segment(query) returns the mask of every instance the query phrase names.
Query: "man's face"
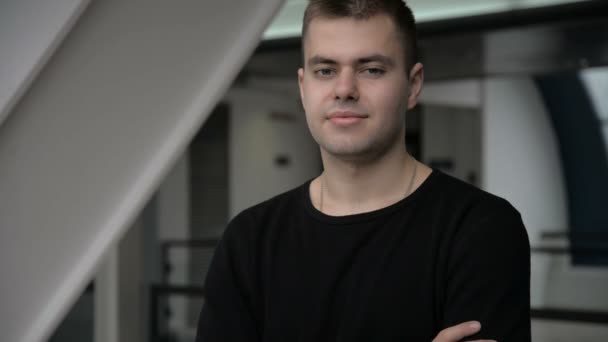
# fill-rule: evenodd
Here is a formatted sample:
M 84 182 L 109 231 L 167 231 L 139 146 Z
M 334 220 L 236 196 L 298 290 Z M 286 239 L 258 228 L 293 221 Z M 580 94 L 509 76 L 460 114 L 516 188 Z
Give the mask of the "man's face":
M 413 85 L 409 84 L 401 38 L 392 20 L 386 15 L 378 15 L 366 20 L 358 20 L 350 18 L 331 19 L 316 18 L 311 21 L 304 44 L 304 68 L 298 69 L 300 93 L 310 131 L 317 142 L 324 151 L 335 156 L 349 158 L 375 158 L 397 144 L 404 144 L 405 125 L 404 115 L 406 110 L 415 106 L 422 82 L 422 66 L 418 63 L 411 71 Z

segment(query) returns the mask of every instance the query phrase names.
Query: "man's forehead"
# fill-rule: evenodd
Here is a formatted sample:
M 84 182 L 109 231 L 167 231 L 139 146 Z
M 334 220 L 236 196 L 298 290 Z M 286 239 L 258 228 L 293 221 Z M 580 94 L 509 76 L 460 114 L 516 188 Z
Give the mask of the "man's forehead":
M 311 20 L 308 26 L 306 39 L 311 38 L 316 41 L 322 38 L 331 38 L 337 36 L 349 34 L 356 35 L 372 35 L 379 38 L 384 37 L 392 37 L 398 34 L 396 26 L 393 21 L 388 15 L 383 14 L 379 14 L 368 18 L 362 19 L 347 17 L 316 17 Z
M 329 18 L 321 17 L 312 19 L 309 25 L 304 42 L 304 55 L 307 60 L 316 56 L 321 56 L 328 59 L 350 61 L 357 60 L 371 56 L 384 56 L 394 59 L 399 58 L 402 52 L 400 37 L 391 19 L 385 15 L 377 15 L 367 19 L 341 18 Z

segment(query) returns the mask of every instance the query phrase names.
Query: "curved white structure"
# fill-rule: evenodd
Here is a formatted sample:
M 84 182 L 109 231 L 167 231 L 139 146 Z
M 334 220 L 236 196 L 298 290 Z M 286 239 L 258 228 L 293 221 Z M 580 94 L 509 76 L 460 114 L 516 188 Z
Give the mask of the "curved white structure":
M 12 108 L 27 89 L 35 77 L 64 38 L 91 0 L 58 0 L 41 2 L 13 0 L 3 0 L 0 6 L 0 64 L 0 126 L 6 118 Z
M 17 64 L 23 66 L 21 76 L 5 77 L 4 68 L 0 81 L 2 92 L 0 135 L 0 266 L 2 271 L 0 321 L 2 341 L 41 341 L 47 338 L 90 278 L 103 254 L 122 234 L 198 129 L 257 44 L 265 28 L 280 6 L 281 0 L 167 1 L 130 1 L 108 0 L 92 2 L 87 8 L 85 1 L 55 1 L 40 12 L 40 1 L 17 0 L 0 5 L 3 20 L 8 8 L 15 13 L 37 13 L 41 16 L 26 16 L 25 30 L 40 40 L 37 48 L 18 57 L 34 62 Z M 10 42 L 34 42 L 22 31 L 1 31 L 2 52 Z M 56 15 L 52 25 L 36 25 L 50 14 Z M 74 26 L 62 42 L 65 31 L 75 22 Z M 44 32 L 50 27 L 55 29 L 54 33 Z M 86 8 L 78 19 L 79 10 Z

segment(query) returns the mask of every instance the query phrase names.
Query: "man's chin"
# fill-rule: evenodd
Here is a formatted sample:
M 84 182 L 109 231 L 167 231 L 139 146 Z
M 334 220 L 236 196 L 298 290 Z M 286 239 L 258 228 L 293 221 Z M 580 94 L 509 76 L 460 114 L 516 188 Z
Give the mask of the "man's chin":
M 326 153 L 334 158 L 346 161 L 352 161 L 367 160 L 375 154 L 373 149 L 368 146 L 360 146 L 351 144 L 349 145 L 336 145 L 322 146 L 321 149 Z

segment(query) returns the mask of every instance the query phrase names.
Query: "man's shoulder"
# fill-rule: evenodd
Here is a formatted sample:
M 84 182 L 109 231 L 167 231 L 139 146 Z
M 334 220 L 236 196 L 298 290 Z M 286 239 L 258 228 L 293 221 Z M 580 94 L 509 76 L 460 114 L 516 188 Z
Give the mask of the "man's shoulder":
M 456 236 L 473 236 L 482 237 L 478 240 L 490 245 L 497 245 L 508 241 L 512 243 L 516 241 L 520 245 L 525 246 L 529 245 L 526 230 L 520 213 L 510 202 L 503 198 L 448 175 L 441 173 L 441 180 L 437 181 L 441 184 L 442 200 L 449 204 L 445 208 L 448 216 L 455 222 L 460 222 L 453 227 Z
M 461 252 L 472 249 L 485 250 L 489 256 L 494 251 L 494 256 L 511 257 L 513 252 L 519 257 L 529 254 L 529 238 L 520 213 L 510 202 L 503 198 L 448 175 L 442 173 L 437 181 L 439 191 L 435 199 L 442 204 L 439 214 L 445 216 L 441 219 L 446 223 L 441 235 L 447 238 L 443 242 L 450 244 L 452 250 Z M 501 247 L 506 244 L 513 250 L 506 250 Z
M 495 194 L 489 192 L 455 177 L 444 173 L 435 171 L 437 174 L 437 186 L 438 192 L 437 197 L 442 201 L 449 205 L 456 207 L 460 207 L 479 214 L 483 216 L 484 213 L 499 213 L 519 216 L 519 213 L 508 200 Z
M 271 214 L 275 215 L 279 212 L 285 210 L 290 210 L 295 209 L 301 205 L 302 205 L 305 198 L 304 195 L 310 181 L 308 181 L 298 186 L 283 192 L 272 197 L 248 208 L 242 211 L 243 214 L 255 217 L 259 219 L 267 216 Z
M 301 184 L 301 185 L 279 194 L 243 210 L 230 221 L 226 230 L 226 234 L 231 235 L 243 235 L 245 230 L 253 233 L 252 230 L 257 230 L 261 227 L 266 227 L 275 222 L 280 221 L 283 216 L 291 214 L 295 211 L 300 209 L 304 206 L 305 196 L 305 191 L 310 181 Z

